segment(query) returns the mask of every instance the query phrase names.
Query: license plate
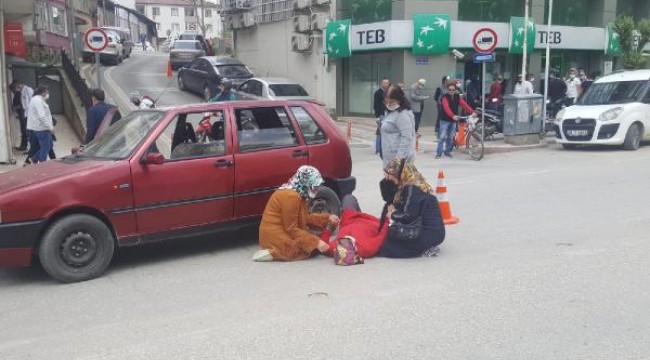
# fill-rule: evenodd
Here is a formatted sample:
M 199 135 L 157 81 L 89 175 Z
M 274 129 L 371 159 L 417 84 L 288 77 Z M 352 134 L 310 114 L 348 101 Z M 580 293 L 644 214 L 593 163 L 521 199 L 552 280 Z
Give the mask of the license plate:
M 588 134 L 588 130 L 568 130 L 567 133 L 570 136 L 587 136 Z

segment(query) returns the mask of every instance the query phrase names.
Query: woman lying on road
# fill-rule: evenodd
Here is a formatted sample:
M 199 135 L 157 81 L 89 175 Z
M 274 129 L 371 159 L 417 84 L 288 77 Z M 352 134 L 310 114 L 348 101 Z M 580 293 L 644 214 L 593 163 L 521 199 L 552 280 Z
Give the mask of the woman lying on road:
M 418 239 L 406 241 L 395 238 L 390 230 L 379 252 L 380 256 L 395 258 L 405 258 L 423 256 L 435 256 L 439 250 L 437 246 L 443 242 L 445 237 L 445 229 L 437 199 L 433 193 L 434 189 L 425 179 L 412 162 L 400 160 L 393 160 L 384 168 L 385 178 L 397 186 L 397 189 L 388 210 L 388 215 L 383 221 L 387 218 L 393 223 L 409 224 L 419 219 L 421 220 L 420 230 Z
M 314 198 L 323 180 L 318 170 L 310 166 L 301 166 L 289 181 L 276 190 L 269 200 L 263 213 L 259 233 L 260 250 L 253 255 L 253 261 L 267 261 L 280 260 L 284 261 L 301 260 L 309 258 L 316 249 L 323 254 L 329 249 L 329 245 L 307 230 L 307 226 L 313 226 L 323 228 L 329 225 L 337 225 L 339 221 L 337 216 L 324 213 L 316 214 L 309 214 L 307 204 L 309 200 Z

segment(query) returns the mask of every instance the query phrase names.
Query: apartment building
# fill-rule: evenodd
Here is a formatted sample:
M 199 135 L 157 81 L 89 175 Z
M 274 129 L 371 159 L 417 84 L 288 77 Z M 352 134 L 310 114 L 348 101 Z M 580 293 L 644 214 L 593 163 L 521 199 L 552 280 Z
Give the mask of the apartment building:
M 191 32 L 204 33 L 205 37 L 209 39 L 221 36 L 222 32 L 221 18 L 218 13 L 218 4 L 217 0 L 135 0 L 136 9 L 140 12 L 156 22 L 159 37 L 162 38 L 176 37 L 185 32 Z

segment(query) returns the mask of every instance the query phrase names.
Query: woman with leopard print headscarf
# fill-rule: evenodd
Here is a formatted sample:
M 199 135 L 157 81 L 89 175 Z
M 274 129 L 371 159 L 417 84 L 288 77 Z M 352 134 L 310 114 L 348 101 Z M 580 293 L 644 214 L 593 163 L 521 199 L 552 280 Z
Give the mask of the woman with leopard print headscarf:
M 311 166 L 301 166 L 289 181 L 276 190 L 269 200 L 262 216 L 259 233 L 259 242 L 262 250 L 256 252 L 253 257 L 253 261 L 271 261 L 276 260 L 287 261 L 308 259 L 317 250 L 322 253 L 326 253 L 330 246 L 317 236 L 309 232 L 307 227 L 312 226 L 323 228 L 329 225 L 337 225 L 339 220 L 336 215 L 324 214 L 310 214 L 307 205 L 309 200 L 315 197 L 319 187 L 324 181 L 318 170 Z

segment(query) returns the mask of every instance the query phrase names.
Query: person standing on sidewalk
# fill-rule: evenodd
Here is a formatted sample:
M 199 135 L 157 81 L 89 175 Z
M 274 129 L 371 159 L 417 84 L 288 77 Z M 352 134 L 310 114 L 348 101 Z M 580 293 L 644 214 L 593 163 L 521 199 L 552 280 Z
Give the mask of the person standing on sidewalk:
M 88 109 L 87 116 L 86 138 L 85 141 L 86 144 L 90 142 L 95 138 L 97 131 L 99 127 L 106 115 L 108 111 L 115 106 L 104 102 L 105 98 L 105 94 L 103 90 L 97 89 L 91 90 L 91 95 L 93 106 Z
M 381 124 L 382 154 L 382 158 L 384 166 L 396 159 L 406 159 L 406 161 L 415 161 L 415 144 L 416 140 L 414 115 L 411 110 L 411 106 L 403 91 L 400 87 L 392 86 L 388 90 L 385 99 L 385 104 L 387 113 Z
M 523 82 L 521 75 L 517 75 L 517 82 L 514 89 L 513 94 L 516 95 L 530 95 L 534 92 L 532 83 L 527 80 L 523 80 Z
M 26 126 L 26 117 L 25 115 L 26 109 L 23 105 L 22 96 L 22 90 L 21 86 L 24 86 L 21 81 L 17 80 L 10 84 L 10 90 L 13 96 L 12 101 L 12 108 L 19 123 L 21 134 L 21 138 L 19 147 L 14 147 L 15 150 L 20 151 L 27 151 L 27 142 L 28 136 Z
M 447 94 L 443 95 L 442 100 L 442 109 L 440 125 L 440 129 L 438 133 L 438 144 L 435 158 L 437 159 L 441 158 L 442 154 L 448 157 L 452 157 L 451 152 L 453 149 L 456 126 L 459 119 L 459 111 L 461 106 L 467 113 L 471 113 L 474 117 L 476 114 L 463 98 L 456 93 L 456 84 L 453 82 L 449 82 L 447 89 Z
M 581 87 L 581 82 L 577 75 L 577 71 L 575 68 L 571 68 L 569 72 L 569 78 L 566 83 L 567 87 L 567 97 L 570 105 L 574 105 L 576 101 L 580 95 Z
M 29 136 L 26 125 L 27 125 L 28 108 L 32 98 L 34 94 L 34 90 L 30 87 L 20 80 L 15 80 L 15 87 L 17 91 L 20 95 L 20 105 L 22 108 L 22 116 L 19 118 L 21 134 L 21 141 L 20 146 L 17 150 L 23 151 L 26 150 L 28 138 Z
M 424 108 L 424 100 L 428 99 L 430 96 L 424 94 L 424 87 L 426 83 L 426 79 L 420 79 L 411 86 L 410 93 L 410 97 L 412 109 L 415 119 L 415 127 L 416 135 L 419 136 L 418 132 L 421 119 Z
M 53 138 L 54 125 L 49 106 L 46 101 L 49 97 L 49 90 L 44 87 L 40 87 L 35 90 L 35 94 L 29 103 L 27 112 L 28 116 L 27 121 L 27 127 L 32 133 L 33 141 L 32 145 L 38 144 L 38 152 L 32 156 L 31 161 L 35 163 L 46 161 L 48 154 L 52 149 L 53 145 Z
M 375 91 L 374 96 L 373 107 L 376 120 L 377 124 L 376 139 L 376 146 L 375 153 L 380 155 L 380 157 L 382 156 L 380 131 L 382 120 L 385 116 L 386 108 L 384 102 L 386 92 L 390 86 L 390 82 L 388 78 L 385 77 L 381 79 L 380 88 Z
M 439 133 L 440 122 L 441 118 L 442 110 L 441 102 L 442 100 L 442 96 L 446 94 L 447 90 L 447 84 L 449 80 L 449 76 L 443 76 L 442 78 L 441 85 L 437 87 L 436 91 L 434 95 L 434 99 L 436 103 L 437 115 L 437 119 L 436 123 L 435 128 L 436 133 Z

